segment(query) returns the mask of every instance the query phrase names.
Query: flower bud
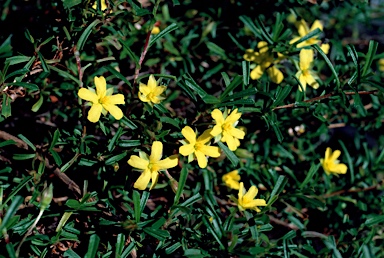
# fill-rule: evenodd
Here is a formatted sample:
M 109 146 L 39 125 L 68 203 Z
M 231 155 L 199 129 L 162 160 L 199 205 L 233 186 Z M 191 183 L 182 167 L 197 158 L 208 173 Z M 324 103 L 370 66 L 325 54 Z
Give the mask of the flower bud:
M 46 187 L 41 194 L 41 203 L 40 210 L 45 210 L 47 206 L 51 203 L 53 196 L 53 185 L 51 184 L 50 183 L 49 187 Z
M 238 148 L 235 150 L 235 154 L 240 158 L 246 158 L 253 159 L 254 156 L 253 153 L 252 153 L 245 149 Z

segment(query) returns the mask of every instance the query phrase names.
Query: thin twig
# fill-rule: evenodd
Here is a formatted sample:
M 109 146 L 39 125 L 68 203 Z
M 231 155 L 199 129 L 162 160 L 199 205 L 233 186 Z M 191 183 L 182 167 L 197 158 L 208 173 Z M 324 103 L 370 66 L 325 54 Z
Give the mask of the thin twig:
M 139 64 L 135 71 L 133 87 L 132 91 L 132 95 L 135 95 L 135 86 L 137 78 L 138 78 L 142 63 L 144 59 L 147 52 L 150 38 L 151 34 L 151 31 L 148 31 L 146 38 L 145 44 L 139 60 Z
M 6 132 L 0 130 L 0 139 L 8 140 L 12 140 L 16 142 L 16 146 L 20 148 L 22 148 L 27 150 L 28 149 L 28 145 L 23 141 L 16 137 Z
M 330 93 L 328 94 L 310 99 L 303 101 L 307 103 L 308 103 L 325 99 L 334 96 L 339 95 L 335 93 Z M 288 108 L 295 108 L 297 104 L 296 103 L 292 103 L 290 104 L 284 105 L 273 108 L 273 110 Z M 358 91 L 357 94 L 362 95 L 367 95 L 374 94 L 378 92 L 378 90 L 375 90 L 371 91 Z M 345 95 L 354 95 L 357 93 L 355 92 L 344 92 Z
M 379 186 L 384 183 L 384 179 L 375 185 L 365 188 L 350 189 L 346 190 L 340 190 L 332 193 L 326 194 L 321 197 L 325 198 L 329 198 L 331 197 L 340 195 L 346 193 L 353 193 L 364 192 L 374 190 Z

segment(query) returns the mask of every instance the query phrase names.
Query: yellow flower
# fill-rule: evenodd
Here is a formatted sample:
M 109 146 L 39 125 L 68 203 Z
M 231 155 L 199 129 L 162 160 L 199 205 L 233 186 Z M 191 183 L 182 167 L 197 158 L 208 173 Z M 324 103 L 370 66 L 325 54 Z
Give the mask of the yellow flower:
M 283 74 L 274 64 L 279 62 L 283 55 L 277 53 L 279 58 L 275 60 L 275 59 L 268 47 L 268 43 L 264 41 L 260 41 L 257 46 L 260 52 L 256 52 L 251 49 L 246 50 L 246 52 L 243 57 L 247 61 L 251 61 L 256 63 L 258 65 L 251 71 L 250 75 L 251 79 L 255 80 L 261 78 L 265 71 L 266 71 L 268 75 L 275 84 L 280 84 L 284 78 Z
M 151 34 L 156 35 L 159 33 L 160 33 L 160 28 L 158 26 L 154 26 L 152 30 L 151 29 Z
M 323 27 L 322 23 L 318 20 L 315 20 L 311 27 L 312 28 L 309 28 L 305 20 L 300 20 L 299 22 L 295 22 L 298 30 L 299 35 L 298 37 L 294 37 L 290 42 L 290 44 L 294 44 L 296 42 L 301 38 L 305 36 L 309 33 L 317 29 L 317 28 L 323 31 Z M 303 47 L 321 43 L 321 41 L 316 36 L 311 38 L 310 38 L 296 45 L 297 48 L 303 48 Z M 329 44 L 323 44 L 322 43 L 321 48 L 325 54 L 328 54 L 329 50 Z
M 253 199 L 257 196 L 258 190 L 255 186 L 251 186 L 251 187 L 248 192 L 245 190 L 243 182 L 240 182 L 238 197 L 238 207 L 240 211 L 242 211 L 246 209 L 251 209 L 257 211 L 255 212 L 260 212 L 261 210 L 257 207 L 260 206 L 265 206 L 267 205 L 265 200 L 261 199 Z
M 152 143 L 151 151 L 151 155 L 149 156 L 145 153 L 141 151 L 139 152 L 139 156 L 133 154 L 128 161 L 128 164 L 137 169 L 143 172 L 142 173 L 135 183 L 133 187 L 143 191 L 147 186 L 150 180 L 152 179 L 152 183 L 149 191 L 156 185 L 159 175 L 159 171 L 168 169 L 177 166 L 178 160 L 176 156 L 174 155 L 165 159 L 161 160 L 162 155 L 163 145 L 160 141 L 156 141 Z
M 140 100 L 144 102 L 148 102 L 152 107 L 153 105 L 154 104 L 159 104 L 166 97 L 162 96 L 162 95 L 164 91 L 165 91 L 167 87 L 165 86 L 158 86 L 156 81 L 153 75 L 150 75 L 147 85 L 142 83 L 140 83 L 139 88 L 139 92 L 138 96 Z
M 235 128 L 242 114 L 237 112 L 238 109 L 236 109 L 231 112 L 227 110 L 223 113 L 218 109 L 214 109 L 211 114 L 212 117 L 215 121 L 216 125 L 212 129 L 210 133 L 215 139 L 216 142 L 220 140 L 227 143 L 228 147 L 231 151 L 235 151 L 240 144 L 239 138 L 244 140 L 245 132 L 239 129 Z
M 100 2 L 101 4 L 101 6 L 100 10 L 103 11 L 107 9 L 107 6 L 105 0 L 101 0 Z M 92 8 L 96 10 L 97 10 L 97 0 L 96 0 L 93 5 Z
M 102 112 L 105 116 L 109 111 L 115 119 L 119 120 L 123 117 L 123 113 L 120 108 L 115 105 L 118 104 L 123 104 L 125 103 L 124 99 L 124 95 L 120 94 L 112 95 L 113 91 L 113 88 L 109 88 L 107 91 L 106 85 L 106 81 L 104 77 L 100 76 L 101 77 L 94 77 L 94 82 L 96 86 L 96 94 L 94 89 L 90 88 L 86 89 L 82 87 L 78 92 L 78 96 L 82 99 L 92 102 L 92 106 L 88 113 L 88 120 L 94 123 L 98 121 Z
M 241 178 L 238 172 L 238 170 L 234 170 L 230 172 L 224 175 L 223 175 L 222 179 L 226 186 L 233 189 L 238 190 L 240 186 L 239 180 L 240 182 Z
M 207 156 L 213 157 L 215 158 L 220 156 L 220 150 L 218 147 L 206 145 L 213 137 L 210 135 L 211 129 L 204 131 L 202 135 L 197 138 L 196 134 L 190 126 L 186 126 L 181 131 L 182 135 L 186 138 L 186 142 L 185 140 L 179 141 L 184 144 L 179 149 L 179 153 L 184 156 L 188 156 L 188 162 L 190 162 L 196 157 L 198 164 L 200 168 L 205 168 L 207 165 Z
M 300 52 L 300 59 L 299 66 L 300 70 L 296 73 L 296 76 L 299 80 L 302 86 L 304 91 L 306 90 L 306 86 L 307 84 L 315 89 L 319 88 L 319 84 L 316 80 L 317 76 L 311 69 L 314 54 L 312 49 L 302 49 Z M 299 90 L 302 91 L 301 87 L 299 87 Z
M 323 167 L 323 168 L 327 175 L 334 174 L 338 175 L 339 174 L 344 174 L 346 173 L 348 168 L 345 164 L 341 163 L 338 162 L 340 162 L 337 158 L 340 156 L 341 152 L 340 150 L 336 150 L 332 153 L 331 147 L 330 149 L 329 146 L 326 150 L 324 159 L 320 159 L 320 162 Z

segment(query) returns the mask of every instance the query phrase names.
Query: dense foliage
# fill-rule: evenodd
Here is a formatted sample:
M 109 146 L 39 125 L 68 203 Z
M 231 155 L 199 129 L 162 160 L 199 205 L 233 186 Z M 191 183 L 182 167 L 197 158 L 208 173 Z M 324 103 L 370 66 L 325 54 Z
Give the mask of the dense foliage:
M 0 232 L 0 257 L 323 257 L 383 257 L 384 219 L 384 142 L 383 127 L 384 113 L 383 60 L 384 6 L 378 1 L 316 1 L 292 0 L 266 1 L 90 0 L 12 1 L 1 1 L 0 34 Z

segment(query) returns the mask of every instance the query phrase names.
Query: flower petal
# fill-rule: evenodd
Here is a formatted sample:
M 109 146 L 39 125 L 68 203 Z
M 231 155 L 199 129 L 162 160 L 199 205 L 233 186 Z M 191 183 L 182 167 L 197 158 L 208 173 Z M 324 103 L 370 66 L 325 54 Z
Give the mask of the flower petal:
M 144 170 L 148 169 L 149 161 L 143 159 L 136 155 L 132 155 L 128 161 L 128 164 L 133 167 L 137 169 Z
M 309 29 L 307 24 L 305 20 L 301 19 L 303 20 L 300 20 L 297 24 L 298 34 L 299 32 L 300 37 L 303 37 L 309 33 Z
M 147 169 L 143 171 L 140 176 L 137 180 L 134 185 L 134 188 L 141 190 L 144 190 L 147 186 L 151 178 L 151 173 L 149 169 Z
M 243 199 L 246 199 L 251 200 L 255 198 L 257 196 L 258 190 L 256 187 L 256 186 L 253 185 L 244 196 Z
M 99 101 L 99 99 L 97 95 L 93 92 L 88 89 L 84 88 L 81 88 L 78 92 L 78 96 L 82 99 L 83 99 L 87 101 L 91 101 L 93 103 L 98 103 Z
M 236 138 L 240 139 L 244 139 L 245 133 L 245 132 L 239 129 L 232 127 L 229 130 L 229 134 Z
M 175 167 L 178 165 L 178 160 L 177 155 L 173 155 L 165 159 L 159 161 L 155 164 L 159 167 L 159 170 L 163 170 Z
M 219 109 L 214 109 L 211 113 L 212 118 L 215 120 L 216 124 L 220 126 L 224 123 L 224 119 L 223 114 Z M 211 136 L 212 135 L 214 136 L 216 135 L 213 135 L 213 132 L 211 132 Z
M 329 160 L 332 154 L 332 149 L 328 147 L 326 149 L 325 156 L 325 160 Z
M 139 91 L 146 96 L 147 95 L 151 93 L 151 89 L 145 84 L 141 83 L 139 85 Z
M 159 174 L 158 172 L 152 172 L 151 175 L 152 182 L 151 186 L 149 190 L 152 190 L 156 185 L 158 180 Z
M 240 118 L 242 114 L 243 113 L 237 113 L 238 109 L 234 109 L 236 110 L 233 110 L 225 120 L 225 123 L 229 123 L 232 124 L 238 121 Z
M 116 120 L 120 120 L 123 116 L 123 113 L 121 109 L 115 105 L 113 104 L 103 104 L 103 106 Z
M 259 65 L 257 66 L 251 71 L 250 75 L 251 79 L 256 80 L 260 78 L 261 78 L 262 74 L 263 76 L 264 70 L 261 65 Z
M 222 131 L 222 126 L 220 125 L 215 125 L 210 132 L 211 136 L 215 137 L 216 136 L 222 133 L 223 129 Z
M 184 156 L 188 156 L 189 155 L 195 151 L 194 145 L 190 144 L 185 145 L 181 146 L 180 145 L 179 152 L 180 154 Z
M 334 161 L 338 159 L 338 158 L 341 154 L 341 151 L 340 150 L 336 150 L 329 156 L 329 160 L 330 160 Z
M 151 148 L 150 163 L 157 163 L 161 158 L 163 150 L 163 144 L 159 141 L 154 141 Z
M 116 95 L 108 96 L 104 97 L 103 100 L 103 104 L 115 104 L 113 105 L 120 104 L 125 104 L 124 97 L 124 95 L 122 94 L 114 94 Z
M 311 27 L 310 31 L 313 31 L 318 28 L 322 31 L 323 31 L 323 27 L 322 23 L 318 20 L 315 20 Z
M 283 81 L 284 77 L 283 73 L 277 68 L 275 67 L 277 66 L 273 66 L 266 70 L 268 75 L 274 83 L 279 84 Z
M 235 151 L 236 150 L 238 146 L 237 143 L 239 143 L 235 141 L 235 138 L 226 132 L 223 132 L 223 135 L 222 142 L 226 142 L 228 146 L 228 147 L 231 151 Z
M 148 83 L 147 84 L 151 92 L 157 87 L 157 82 L 152 74 L 151 76 L 150 74 L 148 81 Z
M 341 163 L 342 164 L 336 164 L 332 167 L 332 171 L 331 172 L 339 174 L 346 174 L 348 168 L 345 164 Z
M 314 54 L 312 49 L 302 49 L 300 52 L 300 61 L 299 65 L 301 70 L 303 71 L 309 69 L 311 64 L 313 61 L 313 54 Z
M 191 127 L 187 126 L 185 126 L 182 130 L 181 132 L 182 134 L 190 144 L 194 146 L 196 142 L 196 135 L 194 131 L 193 131 Z
M 145 95 L 140 92 L 138 94 L 139 99 L 143 102 L 150 102 L 151 100 Z
M 327 43 L 323 44 L 322 43 L 320 47 L 322 51 L 326 54 L 328 54 L 329 53 L 330 45 Z
M 199 151 L 195 151 L 195 155 L 197 159 L 199 167 L 202 168 L 206 168 L 207 166 L 207 157 L 202 153 L 204 152 Z
M 152 91 L 154 95 L 158 96 L 162 94 L 167 88 L 166 86 L 159 86 L 157 87 Z
M 106 81 L 104 77 L 102 76 L 99 77 L 95 76 L 94 79 L 94 83 L 96 86 L 96 92 L 99 97 L 99 98 L 103 98 L 106 94 Z
M 102 109 L 103 108 L 101 104 L 97 103 L 98 104 L 93 104 L 91 108 L 88 113 L 88 115 L 87 117 L 90 122 L 97 123 L 95 122 L 99 121 L 101 115 Z
M 205 145 L 199 148 L 200 153 L 201 151 L 204 155 L 216 158 L 220 156 L 221 155 L 220 150 L 220 148 L 215 146 L 209 146 Z
M 308 72 L 310 73 L 305 77 L 307 82 L 309 86 L 314 87 L 312 88 L 317 89 L 319 87 L 319 83 L 316 81 L 312 72 Z
M 302 90 L 305 91 L 306 89 L 306 87 L 307 83 L 306 78 L 303 73 L 300 73 L 300 74 L 299 78 L 298 78 L 300 82 L 302 87 L 299 87 L 299 90 L 302 91 Z
M 245 193 L 246 193 L 246 188 L 245 190 L 243 182 L 240 182 L 239 190 L 238 195 L 239 203 L 241 199 L 242 200 Z
M 200 144 L 205 144 L 210 141 L 213 137 L 211 134 L 212 130 L 212 128 L 210 129 L 208 129 L 204 131 L 202 135 L 201 135 L 197 138 L 197 142 L 202 143 Z
M 259 53 L 264 53 L 268 51 L 268 43 L 265 41 L 259 41 L 257 45 L 258 49 L 259 49 Z

